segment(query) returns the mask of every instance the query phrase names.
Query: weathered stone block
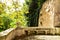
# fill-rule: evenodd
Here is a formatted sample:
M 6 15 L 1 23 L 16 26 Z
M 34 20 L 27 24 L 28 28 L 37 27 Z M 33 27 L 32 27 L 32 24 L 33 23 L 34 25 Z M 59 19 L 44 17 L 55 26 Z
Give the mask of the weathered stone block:
M 39 21 L 39 27 L 44 27 L 48 28 L 53 27 L 51 28 L 60 26 L 60 0 L 47 0 L 43 5 L 41 11 L 40 10 Z

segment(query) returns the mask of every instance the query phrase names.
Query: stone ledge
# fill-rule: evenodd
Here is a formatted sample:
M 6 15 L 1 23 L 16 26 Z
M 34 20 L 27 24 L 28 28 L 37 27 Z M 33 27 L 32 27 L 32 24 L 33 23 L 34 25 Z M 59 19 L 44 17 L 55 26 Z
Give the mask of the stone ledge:
M 15 28 L 12 28 L 8 29 L 4 31 L 0 32 L 0 40 L 5 40 L 6 38 L 6 36 L 10 35 L 10 34 L 14 29 Z
M 18 37 L 25 35 L 25 36 L 34 35 L 47 35 L 51 36 L 49 35 L 54 36 L 52 35 L 57 36 L 57 34 L 60 38 L 59 34 L 60 36 L 60 28 L 44 28 L 34 27 L 36 28 L 32 27 L 28 27 L 26 28 L 14 28 L 16 29 L 12 28 L 11 28 L 2 32 L 0 32 L 0 40 L 11 40 L 15 38 L 16 36 L 20 36 Z

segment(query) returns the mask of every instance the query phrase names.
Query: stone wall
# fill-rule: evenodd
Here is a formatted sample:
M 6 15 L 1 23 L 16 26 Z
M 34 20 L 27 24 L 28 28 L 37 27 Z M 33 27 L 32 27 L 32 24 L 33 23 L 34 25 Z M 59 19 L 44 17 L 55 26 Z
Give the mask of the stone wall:
M 6 40 L 7 38 L 11 39 L 9 38 L 13 37 L 14 32 L 14 28 L 9 28 L 11 29 L 8 29 L 4 31 L 0 32 L 0 40 Z M 12 35 L 9 37 L 7 36 Z
M 3 35 L 1 31 L 0 36 L 0 40 L 11 40 L 18 39 L 22 39 L 26 37 L 32 36 L 33 34 L 33 36 L 36 35 L 50 35 L 48 36 L 52 35 L 50 36 L 56 35 L 54 36 L 59 35 L 60 35 L 60 28 L 38 28 L 40 27 L 36 28 L 32 27 L 33 28 L 28 27 L 30 28 L 20 28 L 12 29 L 8 29 L 8 31 L 6 30 L 7 31 L 3 31 Z M 10 30 L 10 31 L 9 32 L 9 30 Z M 5 33 L 4 34 L 4 32 L 5 32 Z

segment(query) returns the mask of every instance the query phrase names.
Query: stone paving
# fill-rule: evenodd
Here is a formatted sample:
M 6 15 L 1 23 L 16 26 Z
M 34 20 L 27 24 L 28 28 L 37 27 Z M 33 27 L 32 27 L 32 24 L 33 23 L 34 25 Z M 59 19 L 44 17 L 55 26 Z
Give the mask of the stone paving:
M 17 39 L 15 38 L 14 40 L 60 40 L 60 36 L 56 36 L 46 35 L 34 35 L 36 36 L 31 36 L 20 39 L 18 37 Z

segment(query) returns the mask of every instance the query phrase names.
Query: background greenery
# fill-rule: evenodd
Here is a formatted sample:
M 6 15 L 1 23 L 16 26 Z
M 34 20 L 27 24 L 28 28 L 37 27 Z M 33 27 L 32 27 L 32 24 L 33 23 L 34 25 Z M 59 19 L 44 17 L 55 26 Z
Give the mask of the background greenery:
M 29 3 L 29 14 L 28 12 L 27 17 L 29 17 L 29 21 L 28 26 L 32 27 L 33 25 L 33 27 L 38 26 L 38 22 L 40 10 L 42 6 L 42 4 L 47 0 L 30 0 Z
M 8 29 L 8 28 L 16 28 L 17 26 L 20 26 L 20 27 L 27 27 L 27 26 L 30 26 L 31 27 L 31 26 L 38 26 L 38 17 L 39 17 L 39 13 L 42 6 L 43 2 L 45 2 L 45 0 L 25 0 L 25 2 L 22 5 L 20 5 L 21 3 L 19 3 L 19 1 L 17 1 L 15 2 L 12 0 L 12 5 L 9 6 L 6 3 L 6 2 L 2 2 L 0 1 L 0 31 L 2 31 Z M 7 2 L 8 2 L 8 1 Z

